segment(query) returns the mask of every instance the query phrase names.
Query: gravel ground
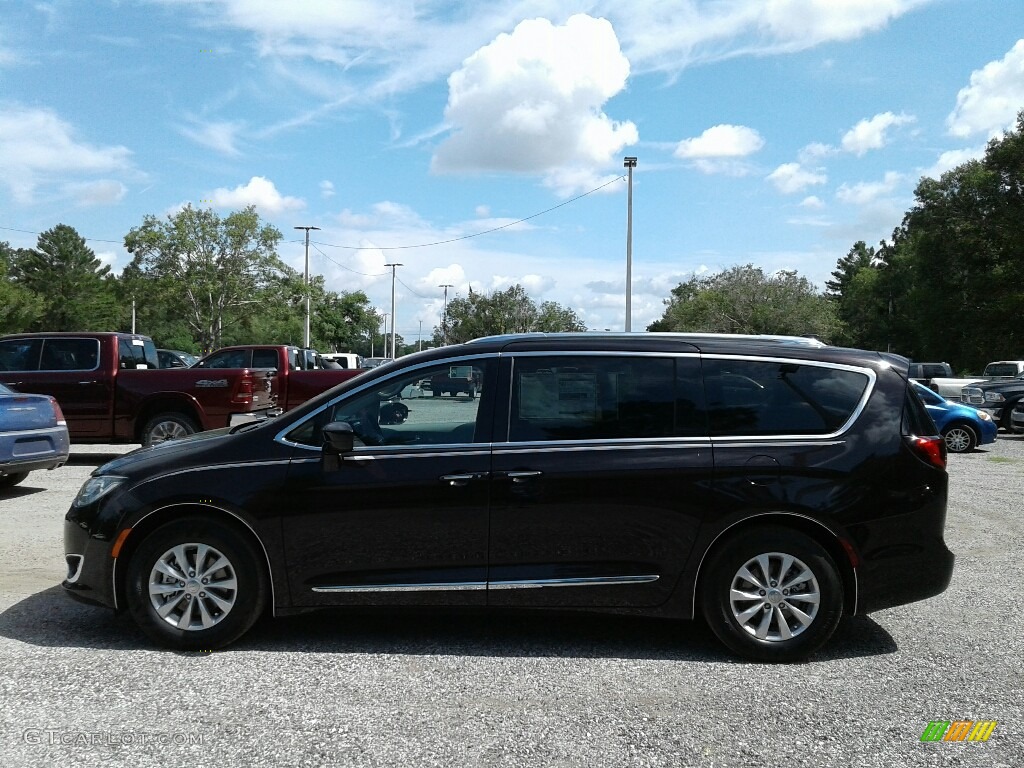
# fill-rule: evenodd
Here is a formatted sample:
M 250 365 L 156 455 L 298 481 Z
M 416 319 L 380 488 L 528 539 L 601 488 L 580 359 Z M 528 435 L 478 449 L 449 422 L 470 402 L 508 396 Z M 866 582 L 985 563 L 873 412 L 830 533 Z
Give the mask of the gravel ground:
M 1024 547 L 1024 437 L 1001 436 L 996 444 L 969 455 L 950 456 L 951 495 L 946 538 L 958 559 L 950 590 L 928 601 L 845 620 L 825 650 L 808 663 L 783 667 L 740 663 L 725 653 L 700 624 L 599 617 L 331 614 L 263 621 L 241 643 L 214 655 L 154 651 L 126 618 L 72 602 L 61 594 L 63 514 L 86 475 L 119 447 L 76 447 L 68 467 L 36 474 L 0 498 L 0 765 L 7 766 L 491 766 L 1019 766 L 1024 765 L 1024 617 L 1020 563 Z M 919 738 L 929 720 L 998 720 L 989 742 L 922 743 Z

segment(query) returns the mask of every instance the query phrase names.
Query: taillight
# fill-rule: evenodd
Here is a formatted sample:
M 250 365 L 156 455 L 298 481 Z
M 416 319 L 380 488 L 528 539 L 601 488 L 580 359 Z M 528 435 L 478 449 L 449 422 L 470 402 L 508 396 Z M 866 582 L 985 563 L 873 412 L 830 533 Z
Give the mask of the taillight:
M 52 395 L 49 398 L 53 408 L 56 421 L 58 426 L 66 426 L 66 419 L 58 402 Z
M 940 469 L 945 470 L 947 466 L 947 452 L 945 440 L 940 436 L 922 437 L 911 435 L 904 438 L 908 445 L 917 456 L 926 462 Z
M 239 384 L 232 398 L 232 403 L 247 404 L 252 403 L 254 388 L 254 378 L 252 372 L 246 371 L 240 377 Z

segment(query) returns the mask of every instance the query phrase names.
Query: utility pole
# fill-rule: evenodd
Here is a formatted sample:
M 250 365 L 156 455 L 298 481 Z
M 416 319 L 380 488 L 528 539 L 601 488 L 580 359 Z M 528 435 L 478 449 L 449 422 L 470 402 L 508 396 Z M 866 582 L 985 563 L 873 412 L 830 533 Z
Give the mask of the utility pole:
M 441 326 L 442 334 L 442 345 L 447 345 L 447 298 L 448 288 L 453 287 L 453 284 L 442 284 L 438 286 L 444 288 L 444 300 Z
M 422 351 L 422 320 L 419 320 L 418 344 L 418 351 Z
M 625 332 L 631 332 L 631 282 L 632 260 L 632 203 L 633 169 L 637 163 L 637 157 L 624 157 L 624 165 L 628 170 L 627 217 L 626 267 L 625 310 Z
M 304 274 L 305 292 L 305 319 L 304 348 L 310 348 L 310 301 L 309 278 L 309 234 L 310 230 L 320 230 L 320 228 L 315 226 L 294 226 L 295 229 L 305 230 L 305 270 Z
M 396 332 L 395 293 L 396 267 L 405 265 L 400 263 L 393 263 L 383 265 L 392 269 L 391 311 L 392 326 L 391 343 L 391 358 L 396 360 Z

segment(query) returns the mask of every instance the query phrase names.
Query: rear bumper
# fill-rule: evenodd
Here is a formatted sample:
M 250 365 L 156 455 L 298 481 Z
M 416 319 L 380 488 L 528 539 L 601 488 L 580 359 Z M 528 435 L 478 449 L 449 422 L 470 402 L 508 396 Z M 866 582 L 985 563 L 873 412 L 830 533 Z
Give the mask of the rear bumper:
M 867 613 L 922 600 L 941 594 L 949 586 L 953 573 L 955 556 L 940 539 L 916 553 L 898 552 L 899 547 L 894 547 L 891 557 L 881 558 L 865 564 L 858 572 L 858 598 L 857 613 Z
M 69 455 L 70 443 L 66 427 L 57 427 L 27 431 L 0 432 L 0 462 L 0 475 L 7 475 L 44 469 L 54 469 L 66 463 Z

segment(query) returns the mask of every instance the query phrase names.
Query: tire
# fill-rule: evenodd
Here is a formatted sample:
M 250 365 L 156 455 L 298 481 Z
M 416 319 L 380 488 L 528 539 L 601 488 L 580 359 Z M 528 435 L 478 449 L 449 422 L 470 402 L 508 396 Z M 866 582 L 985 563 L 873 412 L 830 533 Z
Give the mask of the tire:
M 470 386 L 469 392 L 469 396 L 471 399 L 475 399 L 477 395 L 477 389 L 475 384 Z
M 943 435 L 946 445 L 948 451 L 954 453 L 964 453 L 972 451 L 977 447 L 978 441 L 978 437 L 973 428 L 963 423 L 957 423 L 949 426 L 944 430 Z
M 739 533 L 713 554 L 700 584 L 701 609 L 711 630 L 732 651 L 750 660 L 770 662 L 790 662 L 804 660 L 821 647 L 833 634 L 842 615 L 843 585 L 834 561 L 815 540 L 797 531 L 772 527 L 761 527 Z M 764 573 L 761 563 L 767 563 L 768 575 Z M 785 592 L 789 583 L 794 591 Z
M 162 645 L 179 650 L 211 650 L 225 646 L 241 637 L 259 618 L 265 607 L 268 591 L 266 572 L 254 549 L 242 535 L 219 522 L 198 518 L 186 518 L 163 525 L 145 538 L 129 562 L 126 591 L 128 608 L 135 622 L 149 638 Z M 210 582 L 202 582 L 204 565 Z M 175 580 L 170 572 L 179 572 L 182 578 Z
M 21 472 L 19 473 L 13 473 L 1 476 L 0 477 L 0 489 L 12 487 L 20 483 L 28 477 L 29 472 Z
M 141 441 L 144 446 L 148 446 L 169 440 L 183 437 L 199 432 L 199 426 L 191 417 L 179 412 L 172 411 L 159 414 L 149 420 L 143 428 Z

